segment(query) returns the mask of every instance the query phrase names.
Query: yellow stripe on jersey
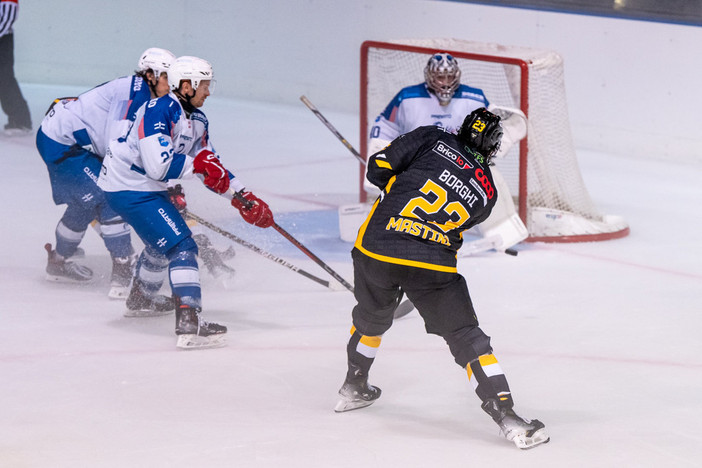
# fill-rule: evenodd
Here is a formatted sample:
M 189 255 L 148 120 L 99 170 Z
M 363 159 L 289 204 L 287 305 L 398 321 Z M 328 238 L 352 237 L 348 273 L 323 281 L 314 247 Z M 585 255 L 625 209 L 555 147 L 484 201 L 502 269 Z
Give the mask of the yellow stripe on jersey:
M 396 264 L 444 272 L 453 273 L 457 273 L 457 268 L 448 266 L 439 265 L 416 261 L 397 258 L 376 254 L 373 253 L 362 247 L 359 242 L 355 247 L 359 249 L 361 252 L 370 257 L 383 262 Z
M 392 170 L 392 168 L 390 164 L 387 161 L 379 159 L 376 158 L 375 162 L 378 167 L 384 168 Z

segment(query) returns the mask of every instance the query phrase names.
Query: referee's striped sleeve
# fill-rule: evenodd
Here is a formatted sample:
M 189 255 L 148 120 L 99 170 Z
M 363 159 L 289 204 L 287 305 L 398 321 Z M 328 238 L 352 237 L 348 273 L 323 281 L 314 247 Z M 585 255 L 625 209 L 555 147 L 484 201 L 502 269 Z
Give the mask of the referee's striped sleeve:
M 16 18 L 18 5 L 16 0 L 5 0 L 0 2 L 0 37 L 12 33 L 12 26 Z

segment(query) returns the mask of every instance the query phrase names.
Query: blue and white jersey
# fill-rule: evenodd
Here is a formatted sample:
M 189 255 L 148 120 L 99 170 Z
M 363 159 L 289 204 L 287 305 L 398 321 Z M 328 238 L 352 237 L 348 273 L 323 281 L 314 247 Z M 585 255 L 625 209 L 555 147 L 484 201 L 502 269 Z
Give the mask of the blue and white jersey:
M 149 86 L 141 77 L 134 75 L 118 78 L 100 85 L 82 94 L 76 99 L 65 99 L 55 104 L 42 121 L 41 130 L 46 136 L 63 145 L 72 146 L 76 144 L 101 157 L 105 156 L 108 142 L 125 134 L 135 117 L 137 109 L 151 98 Z
M 419 127 L 431 125 L 441 127 L 452 133 L 456 133 L 466 116 L 476 109 L 483 107 L 488 107 L 489 103 L 482 90 L 464 85 L 459 86 L 448 105 L 442 107 L 437 97 L 428 90 L 426 83 L 402 88 L 376 120 L 370 132 L 371 141 L 377 139 L 389 142 L 401 135 L 409 132 Z
M 126 191 L 165 191 L 169 180 L 193 177 L 193 159 L 201 150 L 206 149 L 215 153 L 209 139 L 207 118 L 204 113 L 196 109 L 188 117 L 177 97 L 172 93 L 162 97 L 151 100 L 137 111 L 136 118 L 126 137 L 111 141 L 107 156 L 104 160 L 98 184 L 106 192 Z M 231 187 L 238 191 L 243 189 L 243 185 L 230 174 Z

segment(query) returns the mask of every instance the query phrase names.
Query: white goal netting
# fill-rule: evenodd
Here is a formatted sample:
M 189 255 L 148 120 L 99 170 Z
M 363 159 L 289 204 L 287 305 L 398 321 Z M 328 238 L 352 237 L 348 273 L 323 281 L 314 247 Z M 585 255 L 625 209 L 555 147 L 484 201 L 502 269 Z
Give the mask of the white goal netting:
M 482 89 L 492 105 L 521 109 L 528 117 L 528 136 L 495 164 L 507 181 L 519 214 L 529 231 L 529 240 L 562 242 L 601 240 L 626 236 L 628 232 L 628 224 L 619 217 L 602 215 L 596 209 L 585 187 L 577 162 L 568 116 L 562 58 L 556 53 L 551 51 L 454 39 L 417 39 L 386 42 L 364 42 L 361 52 L 361 135 L 367 139 L 370 125 L 401 88 L 424 82 L 423 70 L 430 55 L 436 52 L 448 52 L 458 58 L 464 84 Z M 366 142 L 362 140 L 362 149 L 366 150 Z

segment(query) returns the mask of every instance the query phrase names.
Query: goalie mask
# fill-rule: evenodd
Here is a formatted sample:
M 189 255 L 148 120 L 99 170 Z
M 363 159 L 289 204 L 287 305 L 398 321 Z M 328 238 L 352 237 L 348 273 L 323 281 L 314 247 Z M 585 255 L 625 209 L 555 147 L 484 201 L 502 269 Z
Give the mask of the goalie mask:
M 180 84 L 182 80 L 190 80 L 193 90 L 197 90 L 202 80 L 210 80 L 210 91 L 214 90 L 213 70 L 211 64 L 207 61 L 198 57 L 188 56 L 183 56 L 177 58 L 173 63 L 168 71 L 168 82 L 171 90 L 176 91 L 180 88 Z
M 479 153 L 485 157 L 488 164 L 492 158 L 499 149 L 503 134 L 503 130 L 500 124 L 500 117 L 488 111 L 486 108 L 482 107 L 474 111 L 466 117 L 457 134 L 460 140 L 463 141 L 468 148 Z
M 428 88 L 437 96 L 442 107 L 449 103 L 460 84 L 461 71 L 455 58 L 451 55 L 447 53 L 436 53 L 428 61 L 424 71 L 425 80 Z
M 138 70 L 144 72 L 150 69 L 152 70 L 156 79 L 158 79 L 161 73 L 168 72 L 170 66 L 176 58 L 171 52 L 165 49 L 157 48 L 149 48 L 141 54 L 138 64 Z

